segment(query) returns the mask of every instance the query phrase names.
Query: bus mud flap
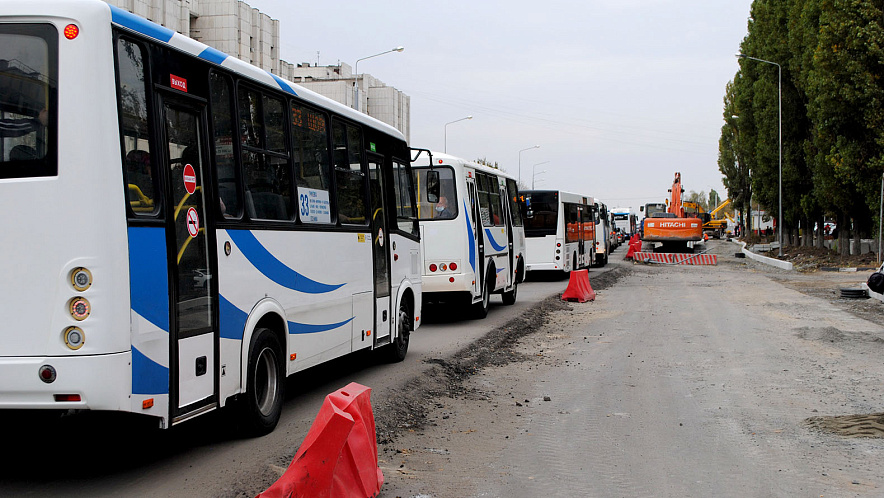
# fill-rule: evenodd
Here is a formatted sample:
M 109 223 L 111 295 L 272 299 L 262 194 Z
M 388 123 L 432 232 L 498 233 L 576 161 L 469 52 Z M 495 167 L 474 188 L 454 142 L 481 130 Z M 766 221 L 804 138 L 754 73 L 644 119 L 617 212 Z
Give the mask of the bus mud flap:
M 267 498 L 333 496 L 374 497 L 378 495 L 384 479 L 378 464 L 377 444 L 374 418 L 370 402 L 370 388 L 356 383 L 351 383 L 327 396 L 307 435 L 284 474 L 272 485 L 257 497 Z

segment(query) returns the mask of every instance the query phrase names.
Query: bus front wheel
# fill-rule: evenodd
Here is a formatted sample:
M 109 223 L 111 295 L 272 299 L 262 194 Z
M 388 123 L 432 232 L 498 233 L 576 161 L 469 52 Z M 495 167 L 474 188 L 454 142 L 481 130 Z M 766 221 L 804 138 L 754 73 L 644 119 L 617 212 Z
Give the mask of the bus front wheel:
M 504 305 L 511 305 L 515 304 L 517 298 L 518 282 L 515 278 L 513 284 L 511 291 L 505 292 L 502 295 L 502 300 Z
M 387 359 L 391 362 L 398 362 L 403 361 L 406 356 L 409 344 L 411 329 L 411 316 L 407 304 L 403 302 L 399 306 L 397 329 L 397 336 L 388 347 Z
M 267 328 L 260 328 L 255 330 L 250 346 L 245 397 L 241 406 L 241 423 L 248 434 L 256 436 L 264 435 L 273 431 L 280 418 L 284 398 L 285 380 L 282 345 L 274 332 Z
M 490 304 L 490 297 L 492 293 L 494 284 L 493 281 L 487 281 L 491 278 L 487 278 L 485 287 L 482 294 L 482 300 L 472 305 L 472 314 L 474 319 L 482 319 L 487 316 Z M 493 270 L 488 272 L 489 275 L 493 276 L 494 274 Z

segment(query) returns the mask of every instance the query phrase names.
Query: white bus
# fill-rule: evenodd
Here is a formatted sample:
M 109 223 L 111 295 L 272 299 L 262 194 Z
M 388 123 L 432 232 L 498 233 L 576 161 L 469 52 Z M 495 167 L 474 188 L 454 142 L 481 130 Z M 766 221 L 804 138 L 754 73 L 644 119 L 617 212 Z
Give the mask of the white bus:
M 523 223 L 516 197 L 518 193 L 516 179 L 502 171 L 439 152 L 423 151 L 412 159 L 417 194 L 423 256 L 423 269 L 422 284 L 424 301 L 453 301 L 471 307 L 475 317 L 481 318 L 487 315 L 491 294 L 501 294 L 504 304 L 510 305 L 516 302 L 518 285 L 524 278 L 525 239 Z
M 557 270 L 567 272 L 592 266 L 595 246 L 595 230 L 597 214 L 589 196 L 556 190 L 528 190 L 520 193 L 520 201 L 525 218 L 525 231 L 527 252 L 526 267 L 527 271 Z
M 8 282 L 0 291 L 5 316 L 0 323 L 0 409 L 114 410 L 152 416 L 165 428 L 227 404 L 235 405 L 250 433 L 272 432 L 279 418 L 287 375 L 357 350 L 382 347 L 391 360 L 402 360 L 421 311 L 419 232 L 408 148 L 402 134 L 388 126 L 184 36 L 98 0 L 31 0 L 3 3 L 0 15 L 0 210 L 6 214 L 0 222 L 0 272 Z
M 632 208 L 630 207 L 613 208 L 612 211 L 615 228 L 619 228 L 623 234 L 625 239 L 627 239 L 637 232 L 637 217 Z

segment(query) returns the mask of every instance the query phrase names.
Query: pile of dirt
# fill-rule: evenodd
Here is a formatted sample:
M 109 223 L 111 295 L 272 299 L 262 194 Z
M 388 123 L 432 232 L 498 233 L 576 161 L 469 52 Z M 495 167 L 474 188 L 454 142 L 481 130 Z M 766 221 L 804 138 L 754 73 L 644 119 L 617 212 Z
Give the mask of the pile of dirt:
M 823 268 L 868 268 L 877 267 L 876 254 L 872 253 L 861 255 L 842 256 L 833 250 L 825 248 L 796 246 L 784 246 L 783 251 L 783 256 L 778 256 L 779 250 L 775 249 L 768 252 L 757 252 L 761 255 L 792 262 L 795 269 L 799 271 L 817 271 Z

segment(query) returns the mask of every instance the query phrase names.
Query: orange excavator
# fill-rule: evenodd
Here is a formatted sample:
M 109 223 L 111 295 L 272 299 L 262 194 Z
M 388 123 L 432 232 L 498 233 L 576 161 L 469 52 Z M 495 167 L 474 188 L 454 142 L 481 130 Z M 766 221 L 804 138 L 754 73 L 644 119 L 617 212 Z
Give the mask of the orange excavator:
M 683 190 L 680 173 L 676 172 L 673 184 L 670 190 L 671 198 L 666 211 L 654 213 L 644 220 L 644 232 L 643 241 L 648 242 L 658 242 L 662 244 L 662 251 L 681 252 L 689 248 L 689 243 L 703 240 L 703 221 L 699 218 L 686 215 L 682 199 Z

